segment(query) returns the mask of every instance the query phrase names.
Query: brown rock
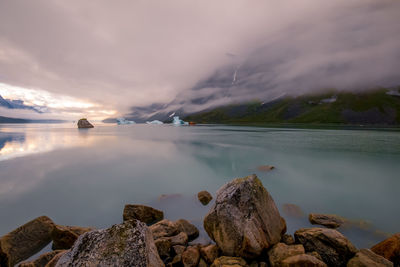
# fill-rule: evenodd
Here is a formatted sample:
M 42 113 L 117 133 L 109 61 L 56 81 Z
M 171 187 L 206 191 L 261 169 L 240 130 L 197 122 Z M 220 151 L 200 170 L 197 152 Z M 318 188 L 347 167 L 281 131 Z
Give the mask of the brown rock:
M 393 263 L 390 261 L 381 256 L 376 254 L 370 250 L 368 249 L 362 249 L 347 263 L 347 267 L 368 267 L 372 266 L 381 267 L 393 267 Z
M 290 204 L 286 203 L 287 204 L 283 204 L 282 207 L 283 213 L 287 215 L 288 216 L 296 218 L 302 218 L 304 215 L 304 213 L 300 207 L 294 204 Z
M 200 202 L 204 205 L 207 205 L 212 199 L 212 195 L 207 191 L 200 191 L 198 194 L 198 198 Z
M 237 257 L 236 257 L 223 256 L 216 259 L 211 266 L 212 267 L 230 267 L 228 266 L 237 267 L 246 267 L 248 266 L 246 262 L 243 258 Z
M 157 239 L 161 237 L 169 237 L 175 235 L 179 233 L 179 229 L 177 225 L 173 222 L 169 220 L 165 219 L 161 221 L 154 224 L 149 227 L 152 232 L 154 239 Z
M 182 257 L 182 262 L 184 266 L 185 267 L 195 267 L 198 265 L 200 258 L 200 253 L 198 247 L 194 246 L 190 246 L 192 247 L 189 247 L 183 252 Z
M 289 245 L 289 246 L 283 243 L 279 243 L 275 245 L 268 251 L 268 256 L 270 264 L 271 267 L 278 267 L 280 266 L 282 261 L 287 258 L 296 255 L 304 254 L 305 252 L 303 245 Z
M 323 261 L 322 257 L 320 256 L 318 252 L 314 251 L 310 252 L 305 253 L 309 255 L 310 255 L 322 261 Z
M 54 224 L 51 219 L 45 216 L 41 216 L 19 227 L 13 231 L 0 238 L 0 266 L 13 266 L 37 253 L 51 242 L 51 233 L 54 227 Z
M 265 172 L 271 171 L 271 170 L 275 169 L 275 167 L 271 165 L 260 165 L 262 166 L 258 166 L 257 169 L 257 170 Z
M 355 254 L 357 250 L 351 242 L 347 238 L 337 231 L 332 229 L 322 228 L 303 228 L 295 232 L 295 239 L 297 243 L 301 243 L 304 247 L 307 252 L 315 251 L 319 253 L 325 263 L 326 263 L 330 266 L 346 266 L 346 264 Z
M 177 245 L 173 246 L 173 247 L 175 254 L 180 255 L 185 251 L 186 247 L 182 245 Z
M 45 266 L 46 267 L 55 267 L 58 261 L 64 254 L 68 252 L 68 250 L 64 250 L 60 252 L 53 257 Z
M 199 230 L 192 224 L 186 220 L 182 219 L 179 220 L 175 222 L 175 223 L 180 231 L 183 232 L 184 232 L 188 235 L 189 241 L 193 240 L 199 236 Z
M 148 225 L 155 223 L 163 219 L 164 215 L 162 211 L 153 208 L 148 206 L 142 205 L 134 205 L 128 204 L 124 206 L 123 217 L 123 221 L 135 219 L 142 221 Z
M 200 267 L 208 267 L 209 266 L 205 261 L 204 259 L 200 258 L 199 263 L 197 266 Z
M 281 266 L 282 267 L 328 267 L 325 263 L 318 259 L 310 255 L 304 254 L 299 254 L 301 255 L 297 255 L 289 257 L 282 261 Z
M 200 250 L 201 255 L 205 260 L 207 263 L 212 264 L 217 257 L 218 257 L 219 251 L 217 246 L 213 244 L 209 244 L 211 245 L 201 247 Z
M 53 230 L 51 234 L 52 242 L 53 240 L 52 249 L 55 250 L 63 249 L 67 249 L 71 248 L 76 240 L 80 235 L 89 231 L 94 230 L 94 228 L 84 227 L 72 226 L 68 226 L 56 225 Z
M 65 252 L 67 250 L 55 250 L 41 255 L 40 257 L 35 260 L 31 262 L 25 262 L 20 264 L 19 267 L 45 267 L 47 263 L 49 263 L 55 256 L 61 252 Z
M 188 237 L 186 233 L 184 232 L 180 232 L 179 234 L 168 238 L 171 242 L 172 246 L 179 245 L 187 245 L 188 241 Z
M 294 237 L 292 235 L 288 234 L 284 234 L 282 237 L 281 242 L 286 244 L 287 245 L 293 245 L 295 242 Z
M 78 128 L 94 128 L 94 126 L 85 118 L 83 118 L 79 120 L 77 124 Z
M 204 227 L 211 239 L 213 239 L 221 250 L 223 255 L 236 256 L 240 256 L 246 258 L 256 258 L 266 249 L 279 242 L 286 228 L 285 222 L 281 217 L 277 208 L 272 198 L 255 174 L 250 176 L 236 179 L 226 184 L 218 190 L 215 203 L 204 219 Z
M 169 267 L 183 267 L 182 259 L 182 255 L 180 254 L 178 255 L 176 255 L 171 262 L 166 265 Z
M 171 241 L 167 238 L 160 238 L 154 241 L 157 248 L 158 253 L 161 258 L 164 259 L 170 256 L 171 245 Z
M 381 242 L 372 247 L 371 250 L 375 253 L 389 260 L 394 263 L 395 266 L 400 266 L 400 233 L 398 233 Z
M 344 224 L 345 220 L 339 216 L 335 215 L 327 214 L 318 214 L 313 213 L 309 214 L 309 220 L 311 224 L 315 224 L 325 226 L 329 228 L 337 228 Z

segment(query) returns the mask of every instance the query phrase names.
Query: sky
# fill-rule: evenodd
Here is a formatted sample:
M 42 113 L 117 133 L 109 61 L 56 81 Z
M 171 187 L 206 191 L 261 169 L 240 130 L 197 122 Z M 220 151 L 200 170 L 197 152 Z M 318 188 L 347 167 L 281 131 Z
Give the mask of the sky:
M 46 106 L 48 112 L 37 114 L 26 110 L 20 111 L 0 109 L 0 115 L 27 117 L 77 119 L 81 116 L 97 119 L 120 116 L 127 113 L 134 107 L 150 105 L 156 103 L 173 103 L 173 110 L 183 105 L 188 111 L 197 111 L 207 107 L 253 98 L 258 98 L 267 101 L 283 94 L 297 94 L 325 88 L 335 88 L 352 90 L 400 84 L 400 1 L 378 0 L 341 0 L 331 1 L 309 0 L 284 1 L 266 0 L 222 0 L 218 1 L 154 0 L 83 1 L 77 0 L 0 0 L 0 94 L 3 98 L 24 100 L 26 104 Z M 221 81 L 229 79 L 230 86 L 221 86 Z M 210 101 L 192 101 L 200 98 Z

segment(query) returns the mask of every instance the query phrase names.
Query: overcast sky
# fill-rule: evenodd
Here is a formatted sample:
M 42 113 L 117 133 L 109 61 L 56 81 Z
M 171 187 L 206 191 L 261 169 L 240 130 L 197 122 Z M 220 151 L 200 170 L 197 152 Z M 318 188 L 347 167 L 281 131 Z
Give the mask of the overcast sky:
M 34 104 L 39 101 L 46 106 L 53 102 L 52 112 L 71 117 L 87 114 L 100 117 L 123 114 L 131 107 L 172 101 L 178 96 L 190 96 L 193 88 L 220 69 L 230 65 L 239 66 L 250 59 L 261 58 L 270 70 L 274 68 L 275 76 L 265 75 L 260 81 L 270 85 L 273 78 L 273 88 L 268 86 L 249 89 L 246 85 L 236 87 L 232 97 L 235 101 L 242 96 L 251 94 L 258 97 L 269 97 L 268 90 L 275 93 L 314 90 L 317 86 L 340 87 L 373 86 L 400 82 L 400 1 L 378 0 L 340 0 L 332 1 L 310 0 L 282 1 L 270 0 L 168 1 L 100 0 L 92 1 L 70 0 L 0 0 L 0 96 L 24 100 Z M 346 72 L 329 72 L 326 68 L 332 69 L 332 62 L 335 69 L 343 66 Z M 226 89 L 216 88 L 216 93 Z M 294 87 L 294 79 L 300 82 Z

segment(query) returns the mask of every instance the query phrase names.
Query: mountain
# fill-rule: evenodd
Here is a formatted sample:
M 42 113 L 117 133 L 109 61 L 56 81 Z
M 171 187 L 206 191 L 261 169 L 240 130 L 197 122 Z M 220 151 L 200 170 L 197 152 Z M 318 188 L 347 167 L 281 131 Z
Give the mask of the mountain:
M 330 92 L 317 94 L 307 94 L 296 97 L 282 97 L 270 102 L 253 101 L 241 104 L 226 105 L 186 116 L 184 120 L 200 123 L 242 123 L 246 124 L 277 123 L 333 124 L 372 125 L 400 125 L 400 87 L 392 89 L 386 89 L 382 88 L 370 91 L 358 92 L 338 92 L 332 89 Z
M 13 118 L 0 116 L 0 123 L 62 123 L 67 122 L 64 120 L 37 120 L 27 119 Z
M 32 110 L 38 113 L 43 113 L 47 111 L 46 107 L 40 106 L 35 106 L 25 105 L 23 100 L 16 100 L 4 99 L 0 94 L 0 107 L 2 107 L 10 109 L 25 109 Z

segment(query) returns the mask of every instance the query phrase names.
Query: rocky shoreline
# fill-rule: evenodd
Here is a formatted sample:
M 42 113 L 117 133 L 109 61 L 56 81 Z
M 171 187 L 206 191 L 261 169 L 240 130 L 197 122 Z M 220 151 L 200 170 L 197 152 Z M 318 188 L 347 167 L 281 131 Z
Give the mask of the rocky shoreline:
M 221 187 L 216 193 L 215 202 L 204 219 L 204 228 L 213 242 L 209 244 L 197 244 L 196 239 L 199 235 L 199 230 L 187 220 L 183 219 L 172 221 L 165 219 L 162 211 L 143 205 L 126 205 L 123 212 L 123 222 L 106 229 L 97 229 L 74 226 L 63 226 L 55 224 L 51 219 L 45 216 L 38 217 L 0 238 L 0 266 L 42 267 L 65 266 L 142 266 L 227 267 L 239 266 L 260 267 L 347 266 L 351 267 L 362 266 L 400 266 L 400 234 L 396 234 L 368 249 L 358 250 L 345 236 L 335 229 L 343 224 L 344 219 L 335 215 L 309 214 L 310 223 L 326 226 L 299 229 L 292 235 L 286 234 L 286 223 L 270 195 L 255 174 L 247 177 L 235 179 Z M 24 261 L 39 252 L 51 242 L 53 250 L 30 262 Z M 202 190 L 197 196 L 202 205 L 207 205 L 212 198 L 211 194 Z

